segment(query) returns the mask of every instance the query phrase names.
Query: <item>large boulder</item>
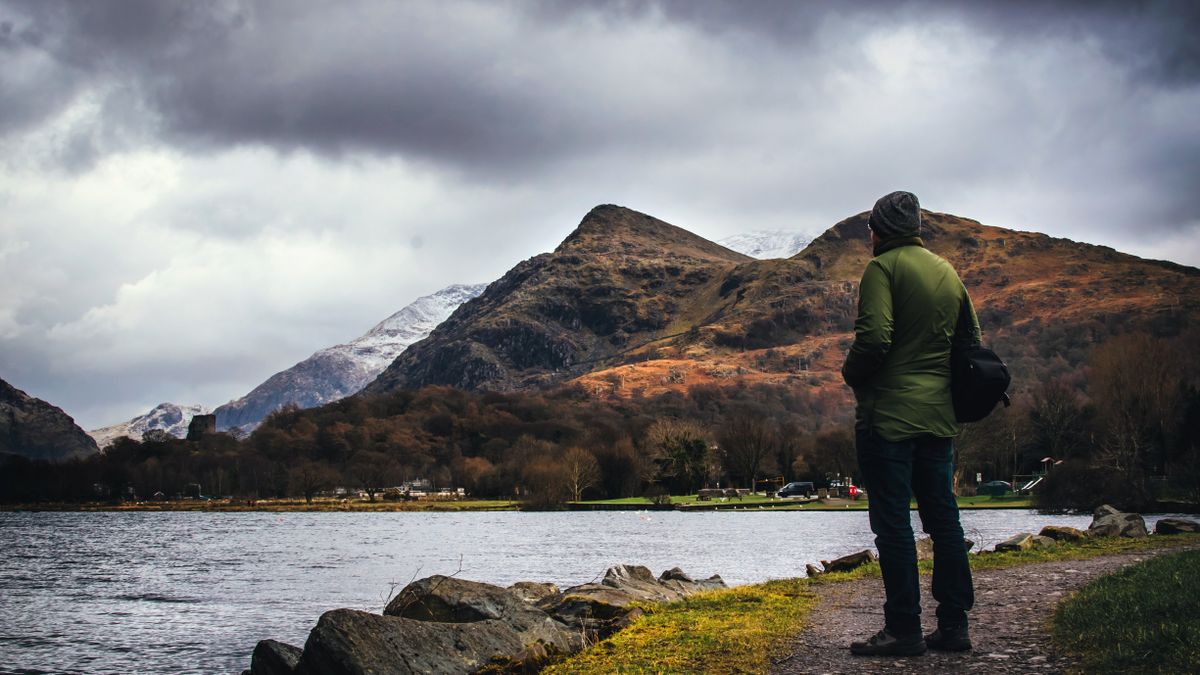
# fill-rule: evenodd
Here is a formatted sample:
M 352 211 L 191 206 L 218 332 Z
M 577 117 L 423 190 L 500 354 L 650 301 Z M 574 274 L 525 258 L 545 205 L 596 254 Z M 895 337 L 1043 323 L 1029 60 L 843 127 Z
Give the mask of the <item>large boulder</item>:
M 1051 537 L 1040 535 L 1033 535 L 1032 547 L 1036 549 L 1054 548 L 1058 546 L 1059 541 Z
M 1038 536 L 1048 537 L 1060 542 L 1078 543 L 1088 539 L 1088 533 L 1076 528 L 1065 526 L 1048 525 L 1042 528 Z
M 414 673 L 451 674 L 472 673 L 490 665 L 509 670 L 534 670 L 556 654 L 574 652 L 582 648 L 581 636 L 546 617 L 543 623 L 520 631 L 507 621 L 495 619 L 463 623 L 430 622 L 344 609 L 324 613 L 309 636 L 296 671 L 298 675 L 409 675 Z
M 458 623 L 497 619 L 538 610 L 512 590 L 488 584 L 440 575 L 436 575 L 412 582 L 390 601 L 384 611 L 384 615 L 401 617 L 424 621 Z
M 439 640 L 464 635 L 458 626 L 471 626 L 467 633 L 472 639 L 452 640 L 454 652 L 448 657 L 452 663 L 467 664 L 509 663 L 528 669 L 558 653 L 572 653 L 582 647 L 582 634 L 527 601 L 522 594 L 533 594 L 532 586 L 542 586 L 545 598 L 557 598 L 557 589 L 552 585 L 523 585 L 517 590 L 446 576 L 436 575 L 410 583 L 388 605 L 384 612 L 385 617 L 402 619 L 411 623 L 377 624 L 376 628 L 387 627 L 392 636 L 374 636 L 391 644 L 399 640 L 416 650 L 441 649 L 445 646 Z M 323 643 L 338 644 L 345 632 L 342 626 L 357 627 L 362 621 L 338 619 L 323 635 Z M 428 643 L 430 626 L 443 631 L 438 639 Z M 426 655 L 414 661 L 416 672 L 424 672 Z M 361 636 L 351 635 L 352 640 L 362 641 Z M 425 625 L 416 627 L 413 622 Z
M 934 555 L 933 542 L 931 537 L 922 537 L 916 541 L 916 545 L 917 559 L 920 561 L 933 560 Z M 974 546 L 974 542 L 968 539 L 964 539 L 964 546 L 967 551 L 971 550 Z
M 1018 551 L 1027 550 L 1035 547 L 1035 535 L 1028 533 L 1019 533 L 1006 540 L 995 545 L 995 552 Z
M 269 639 L 260 641 L 253 650 L 251 662 L 250 675 L 291 675 L 295 672 L 302 654 L 302 649 L 278 641 Z
M 1138 514 L 1121 512 L 1109 505 L 1103 505 L 1095 509 L 1093 521 L 1088 529 L 1088 535 L 1095 537 L 1117 537 L 1146 538 L 1148 534 L 1144 519 Z
M 666 571 L 657 580 L 646 567 L 621 565 L 608 569 L 601 582 L 574 587 L 560 593 L 553 584 L 519 583 L 507 588 L 439 575 L 409 583 L 388 605 L 383 616 L 344 608 L 324 613 L 310 634 L 303 651 L 267 640 L 257 646 L 250 674 L 257 675 L 294 672 L 300 675 L 393 675 L 416 673 L 535 672 L 559 655 L 578 652 L 588 640 L 619 630 L 643 614 L 639 604 L 677 600 L 702 590 L 725 587 L 719 576 L 697 581 L 678 568 Z M 290 657 L 299 657 L 289 670 Z
M 654 603 L 675 601 L 701 591 L 726 587 L 723 581 L 717 574 L 705 580 L 695 580 L 678 568 L 666 571 L 657 580 L 647 567 L 632 565 L 618 565 L 608 569 L 600 583 L 585 584 L 565 589 L 560 597 L 539 605 L 559 620 L 577 629 L 602 637 L 617 631 L 630 621 L 638 603 Z
M 554 583 L 547 583 L 522 581 L 509 585 L 508 590 L 519 598 L 530 604 L 536 605 L 561 595 L 560 589 Z
M 1200 524 L 1193 520 L 1174 518 L 1163 518 L 1158 521 L 1155 526 L 1155 534 L 1168 535 L 1187 533 L 1195 533 L 1200 532 Z

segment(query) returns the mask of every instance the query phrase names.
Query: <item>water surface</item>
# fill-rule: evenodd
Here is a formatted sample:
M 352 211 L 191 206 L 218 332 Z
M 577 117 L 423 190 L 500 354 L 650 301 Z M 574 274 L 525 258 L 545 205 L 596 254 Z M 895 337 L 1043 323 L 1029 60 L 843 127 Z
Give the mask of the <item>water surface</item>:
M 692 512 L 493 513 L 0 513 L 0 671 L 104 673 L 236 673 L 247 667 L 255 642 L 270 637 L 301 646 L 321 612 L 340 606 L 379 612 L 390 594 L 415 578 L 444 573 L 505 586 L 519 580 L 551 581 L 563 587 L 597 579 L 609 565 L 626 562 L 646 565 L 656 573 L 677 565 L 694 576 L 718 574 L 733 585 L 804 574 L 804 564 L 873 546 L 865 512 Z M 1053 523 L 1086 528 L 1090 516 L 1042 516 L 1031 511 L 977 510 L 961 514 L 967 536 L 984 546 Z

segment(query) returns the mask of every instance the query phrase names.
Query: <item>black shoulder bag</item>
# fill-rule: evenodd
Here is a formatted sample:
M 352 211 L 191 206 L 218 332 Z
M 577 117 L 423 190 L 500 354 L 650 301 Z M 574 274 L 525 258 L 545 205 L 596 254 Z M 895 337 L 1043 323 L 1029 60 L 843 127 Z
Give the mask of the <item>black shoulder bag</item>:
M 1011 376 L 1005 362 L 991 350 L 978 344 L 961 344 L 956 341 L 952 346 L 950 359 L 951 373 L 951 391 L 956 420 L 963 423 L 980 421 L 990 414 L 999 402 L 1003 401 L 1005 407 L 1012 405 L 1007 390 L 1011 382 Z M 964 313 L 960 310 L 960 323 Z

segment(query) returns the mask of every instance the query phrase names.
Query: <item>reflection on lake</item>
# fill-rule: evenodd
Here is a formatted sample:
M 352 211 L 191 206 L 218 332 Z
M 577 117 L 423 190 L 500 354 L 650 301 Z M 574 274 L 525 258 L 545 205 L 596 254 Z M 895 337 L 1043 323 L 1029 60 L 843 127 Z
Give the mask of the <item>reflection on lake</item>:
M 458 572 L 463 578 L 505 585 L 520 580 L 552 581 L 564 587 L 595 579 L 610 565 L 625 562 L 647 565 L 656 573 L 677 565 L 696 577 L 718 573 L 731 585 L 804 574 L 804 564 L 873 546 L 865 512 L 621 512 L 517 513 L 0 513 L 0 670 L 194 673 L 241 672 L 256 641 L 267 637 L 301 645 L 321 612 L 340 606 L 380 612 L 390 591 L 418 577 Z M 1044 516 L 1025 510 L 963 511 L 965 534 L 985 548 L 1019 531 L 1035 531 L 1050 523 L 1086 528 L 1089 516 Z

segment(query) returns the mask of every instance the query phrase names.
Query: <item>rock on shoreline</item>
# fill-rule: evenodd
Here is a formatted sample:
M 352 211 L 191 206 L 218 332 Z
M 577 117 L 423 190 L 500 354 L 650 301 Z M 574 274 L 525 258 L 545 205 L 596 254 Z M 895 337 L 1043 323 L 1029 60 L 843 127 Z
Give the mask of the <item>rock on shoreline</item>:
M 561 591 L 552 584 L 521 582 L 507 588 L 441 575 L 421 579 L 408 585 L 390 602 L 382 615 L 340 608 L 323 614 L 302 649 L 266 639 L 255 647 L 249 675 L 333 675 L 346 674 L 403 675 L 417 673 L 533 672 L 557 657 L 577 652 L 591 643 L 622 628 L 642 613 L 637 603 L 676 601 L 698 592 L 726 587 L 719 575 L 697 581 L 676 567 L 655 578 L 647 567 L 622 564 L 608 569 L 600 582 L 584 584 Z

